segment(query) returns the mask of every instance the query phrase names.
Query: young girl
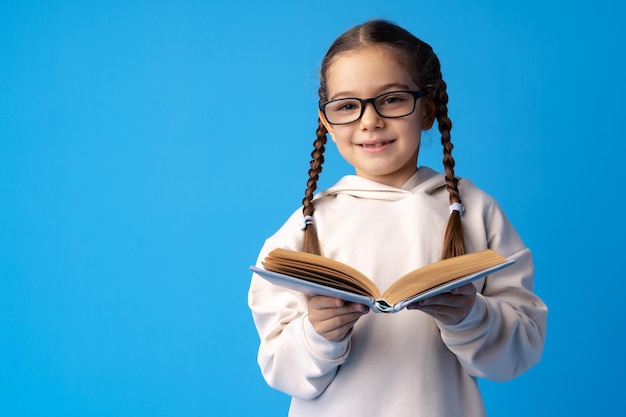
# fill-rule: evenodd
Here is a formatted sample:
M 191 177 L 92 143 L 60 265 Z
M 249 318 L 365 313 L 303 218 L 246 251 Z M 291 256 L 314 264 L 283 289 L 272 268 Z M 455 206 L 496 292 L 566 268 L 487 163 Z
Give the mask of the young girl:
M 321 65 L 319 120 L 303 207 L 295 212 L 280 230 L 267 240 L 259 255 L 259 264 L 271 250 L 278 247 L 315 253 L 342 261 L 362 271 L 384 289 L 404 273 L 438 260 L 488 248 L 517 261 L 513 266 L 474 283 L 415 304 L 397 314 L 369 314 L 365 306 L 328 297 L 312 296 L 275 286 L 253 274 L 248 300 L 261 341 L 258 361 L 267 384 L 292 396 L 289 416 L 485 416 L 476 377 L 507 381 L 538 363 L 544 346 L 547 308 L 533 292 L 533 262 L 530 254 L 497 203 L 467 180 L 455 178 L 450 132 L 452 124 L 447 114 L 448 97 L 437 57 L 431 47 L 405 30 L 387 21 L 371 21 L 348 30 L 332 44 Z M 356 175 L 345 176 L 332 188 L 313 196 L 322 167 L 327 133 L 343 157 L 354 167 Z M 444 175 L 417 165 L 421 131 L 430 129 L 436 120 L 441 135 Z

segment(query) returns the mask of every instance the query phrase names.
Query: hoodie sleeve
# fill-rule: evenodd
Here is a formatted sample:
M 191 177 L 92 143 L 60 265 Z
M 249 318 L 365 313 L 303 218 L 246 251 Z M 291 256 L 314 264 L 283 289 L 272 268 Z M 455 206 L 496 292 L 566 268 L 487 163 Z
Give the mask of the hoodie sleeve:
M 443 342 L 456 356 L 468 373 L 477 377 L 481 377 L 496 381 L 505 381 L 515 377 L 539 362 L 544 346 L 547 321 L 547 307 L 533 291 L 534 268 L 531 252 L 523 244 L 509 221 L 496 203 L 493 201 L 484 208 L 481 219 L 470 217 L 464 220 L 464 226 L 470 229 L 483 222 L 487 246 L 506 257 L 517 260 L 514 265 L 487 278 L 471 312 L 463 321 L 455 325 L 445 325 L 438 322 Z
M 350 334 L 338 342 L 331 342 L 316 333 L 308 319 L 307 298 L 304 294 L 274 285 L 253 274 L 252 280 L 248 295 L 248 302 L 260 339 L 260 345 L 258 355 L 258 364 L 267 383 L 274 388 L 294 397 L 304 399 L 312 399 L 320 395 L 333 380 L 337 372 L 339 365 L 343 364 L 350 350 Z M 257 267 L 268 252 L 278 246 L 270 238 L 261 251 Z

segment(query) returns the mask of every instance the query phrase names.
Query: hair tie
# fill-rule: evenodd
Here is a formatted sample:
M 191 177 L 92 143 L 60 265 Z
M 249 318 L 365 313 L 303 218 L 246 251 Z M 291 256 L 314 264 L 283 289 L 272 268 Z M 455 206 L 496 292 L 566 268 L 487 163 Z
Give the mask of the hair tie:
M 462 216 L 465 210 L 464 206 L 460 203 L 456 202 L 450 205 L 450 213 L 452 213 L 452 211 L 458 211 Z
M 311 225 L 313 224 L 313 220 L 312 216 L 308 215 L 303 217 L 301 222 L 300 225 L 300 230 L 304 230 L 306 229 L 307 225 Z

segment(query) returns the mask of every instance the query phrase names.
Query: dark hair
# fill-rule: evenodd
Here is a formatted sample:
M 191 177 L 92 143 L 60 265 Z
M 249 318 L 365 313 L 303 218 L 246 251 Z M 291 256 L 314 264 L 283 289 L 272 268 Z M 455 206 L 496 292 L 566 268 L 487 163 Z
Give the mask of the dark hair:
M 405 68 L 419 87 L 427 92 L 424 98 L 429 117 L 436 119 L 441 136 L 441 141 L 443 148 L 443 163 L 450 203 L 461 203 L 457 179 L 454 172 L 455 161 L 452 155 L 453 146 L 450 139 L 451 121 L 448 116 L 446 84 L 442 77 L 439 61 L 431 46 L 416 37 L 406 30 L 390 22 L 383 20 L 373 20 L 352 28 L 344 33 L 331 45 L 322 62 L 320 73 L 320 84 L 318 92 L 320 103 L 328 100 L 326 84 L 328 71 L 337 56 L 345 52 L 372 46 L 382 46 L 388 49 Z M 312 216 L 314 211 L 313 197 L 324 159 L 327 129 L 319 118 L 318 124 L 307 185 L 303 202 L 303 216 Z M 461 255 L 466 252 L 460 211 L 452 210 L 444 236 L 442 259 Z M 307 226 L 304 232 L 303 251 L 321 255 L 321 248 L 314 223 Z

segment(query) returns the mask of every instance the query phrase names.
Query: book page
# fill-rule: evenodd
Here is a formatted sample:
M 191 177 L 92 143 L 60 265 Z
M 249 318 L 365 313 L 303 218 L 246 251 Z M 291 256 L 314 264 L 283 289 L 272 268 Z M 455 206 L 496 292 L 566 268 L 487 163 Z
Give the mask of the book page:
M 369 306 L 373 311 L 377 311 L 374 298 L 368 295 L 357 294 L 351 289 L 345 290 L 342 288 L 316 283 L 275 272 L 270 271 L 253 266 L 249 268 L 258 275 L 273 284 L 298 291 L 310 295 L 321 295 L 331 297 L 339 298 L 350 302 L 354 302 Z
M 405 299 L 412 297 L 432 288 L 462 277 L 476 273 L 488 268 L 504 263 L 506 259 L 492 250 L 485 250 L 456 257 L 430 264 L 410 272 L 405 275 L 392 284 L 383 294 L 383 298 L 393 305 Z
M 293 276 L 312 282 L 323 283 L 330 286 L 334 280 L 341 283 L 341 288 L 351 287 L 355 289 L 354 292 L 361 294 L 368 294 L 375 298 L 380 298 L 380 291 L 376 286 L 373 281 L 359 271 L 352 267 L 339 261 L 313 254 L 282 249 L 275 249 L 266 257 L 263 263 L 266 269 Z

